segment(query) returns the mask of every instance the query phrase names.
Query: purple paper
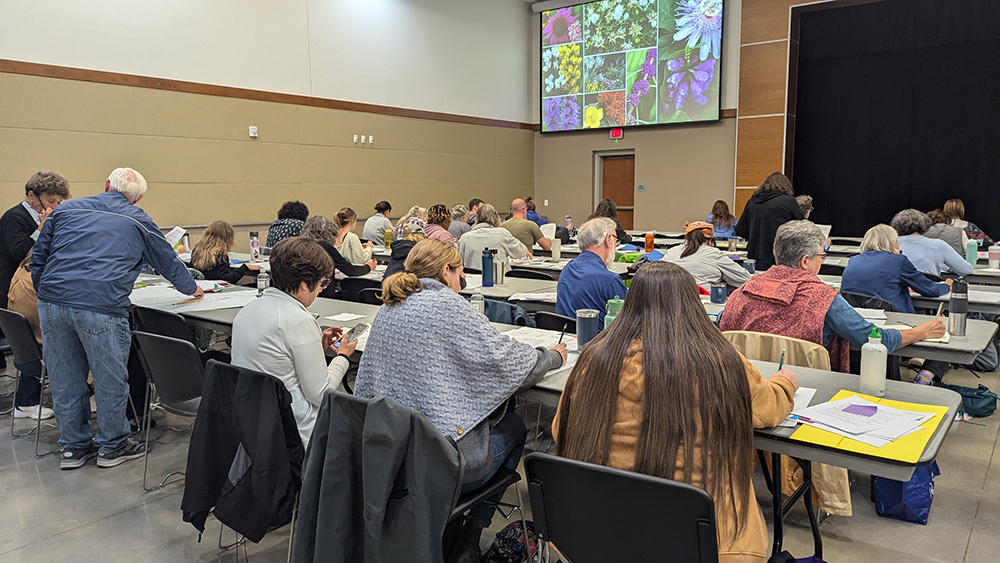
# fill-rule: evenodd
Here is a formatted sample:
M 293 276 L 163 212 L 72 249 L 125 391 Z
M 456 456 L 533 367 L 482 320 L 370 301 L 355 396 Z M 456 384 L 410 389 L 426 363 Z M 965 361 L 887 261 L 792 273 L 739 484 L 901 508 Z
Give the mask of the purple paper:
M 868 417 L 875 415 L 877 411 L 877 407 L 873 405 L 868 405 L 852 404 L 843 409 L 843 412 Z

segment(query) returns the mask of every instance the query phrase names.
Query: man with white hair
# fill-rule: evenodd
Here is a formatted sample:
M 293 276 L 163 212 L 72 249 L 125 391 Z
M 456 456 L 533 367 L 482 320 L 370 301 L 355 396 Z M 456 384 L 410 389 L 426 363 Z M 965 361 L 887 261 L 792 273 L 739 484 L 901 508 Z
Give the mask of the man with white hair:
M 130 168 L 118 168 L 109 175 L 104 193 L 63 203 L 49 215 L 34 246 L 31 273 L 37 291 L 40 322 L 43 335 L 43 359 L 47 366 L 62 449 L 61 469 L 79 468 L 96 455 L 98 467 L 111 467 L 142 456 L 146 446 L 129 439 L 130 427 L 125 411 L 128 393 L 127 364 L 131 342 L 128 319 L 129 294 L 145 261 L 165 276 L 180 292 L 200 299 L 204 294 L 149 216 L 136 206 L 148 188 L 142 175 Z M 91 416 L 87 379 L 88 372 L 93 374 L 99 431 L 96 438 L 88 422 Z
M 598 318 L 599 327 L 603 329 L 604 316 L 606 312 L 607 301 L 616 297 L 625 298 L 627 290 L 620 276 L 608 270 L 614 259 L 618 241 L 616 235 L 616 224 L 611 218 L 599 217 L 587 221 L 579 230 L 577 237 L 578 243 L 583 252 L 567 264 L 560 275 L 557 286 L 557 302 L 556 313 L 575 318 L 577 309 L 594 309 L 600 311 Z

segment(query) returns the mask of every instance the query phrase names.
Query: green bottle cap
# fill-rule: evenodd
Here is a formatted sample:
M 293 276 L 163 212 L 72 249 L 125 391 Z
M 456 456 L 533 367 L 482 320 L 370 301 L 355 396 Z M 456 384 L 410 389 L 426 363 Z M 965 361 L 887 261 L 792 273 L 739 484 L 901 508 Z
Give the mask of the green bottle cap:
M 613 299 L 608 300 L 606 309 L 608 313 L 614 313 L 616 314 L 622 310 L 624 304 L 624 300 L 619 298 L 620 297 L 616 295 Z
M 876 338 L 881 339 L 881 335 L 880 331 L 877 327 L 873 327 L 870 334 L 869 333 L 869 338 Z

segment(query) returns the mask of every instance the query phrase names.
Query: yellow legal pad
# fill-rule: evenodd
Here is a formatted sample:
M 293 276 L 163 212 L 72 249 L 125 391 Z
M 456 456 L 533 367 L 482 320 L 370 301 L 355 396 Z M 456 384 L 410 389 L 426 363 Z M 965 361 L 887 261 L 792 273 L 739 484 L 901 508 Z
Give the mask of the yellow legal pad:
M 918 404 L 896 401 L 870 396 L 847 390 L 841 390 L 830 401 L 835 401 L 855 396 L 862 398 L 877 404 L 910 411 L 936 413 L 933 417 L 922 424 L 921 429 L 898 439 L 880 448 L 876 447 L 824 430 L 803 424 L 791 435 L 791 439 L 871 456 L 909 463 L 917 463 L 927 444 L 949 407 Z

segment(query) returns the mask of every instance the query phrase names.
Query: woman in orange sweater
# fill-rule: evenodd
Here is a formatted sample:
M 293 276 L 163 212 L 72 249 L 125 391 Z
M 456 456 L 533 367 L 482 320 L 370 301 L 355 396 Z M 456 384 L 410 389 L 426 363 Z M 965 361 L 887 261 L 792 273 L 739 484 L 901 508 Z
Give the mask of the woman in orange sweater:
M 761 562 L 766 559 L 768 540 L 765 523 L 756 501 L 752 482 L 753 462 L 752 429 L 774 426 L 789 414 L 798 384 L 795 375 L 785 368 L 767 380 L 721 334 L 704 312 L 693 277 L 679 266 L 664 261 L 644 265 L 635 276 L 619 318 L 584 348 L 563 392 L 554 426 L 560 456 L 688 483 L 704 489 L 714 497 L 720 563 Z

